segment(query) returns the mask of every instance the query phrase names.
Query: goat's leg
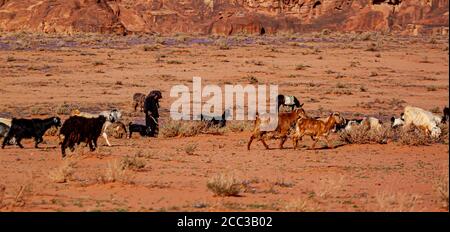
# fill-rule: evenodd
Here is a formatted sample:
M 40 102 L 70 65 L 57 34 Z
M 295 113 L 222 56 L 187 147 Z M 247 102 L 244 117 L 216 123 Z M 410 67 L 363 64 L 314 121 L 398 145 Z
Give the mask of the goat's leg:
M 38 144 L 42 142 L 43 140 L 43 138 L 41 137 L 36 137 L 35 140 L 35 148 L 38 148 Z
M 250 147 L 252 142 L 255 138 L 255 137 L 253 134 L 250 138 L 250 139 L 247 145 L 247 150 L 250 150 Z M 130 136 L 131 138 L 131 133 Z
M 326 136 L 325 139 L 326 139 L 327 147 L 329 147 L 329 148 L 334 149 L 334 145 L 332 143 L 330 147 L 330 143 L 328 136 Z
M 88 143 L 91 153 L 93 151 L 95 151 L 95 148 L 92 140 L 89 140 Z
M 312 140 L 313 138 L 313 143 L 310 148 L 310 149 L 314 150 L 315 148 L 315 146 L 318 141 L 318 137 L 312 137 L 311 135 Z
M 98 147 L 97 142 L 97 138 L 94 138 L 93 141 L 94 146 L 94 150 Z
M 260 139 L 260 140 L 263 144 L 264 146 L 267 150 L 270 149 L 269 147 L 263 138 Z
M 3 141 L 2 146 L 2 148 L 3 150 L 6 145 L 7 143 L 8 145 L 11 138 L 8 136 L 6 136 Z
M 109 141 L 107 136 L 106 132 L 103 132 L 102 137 L 103 135 L 103 137 L 106 141 L 107 144 L 110 148 L 112 146 Z
M 287 139 L 287 135 L 283 135 L 285 136 L 282 136 L 280 141 L 279 148 L 282 149 L 283 149 L 283 146 L 285 142 Z

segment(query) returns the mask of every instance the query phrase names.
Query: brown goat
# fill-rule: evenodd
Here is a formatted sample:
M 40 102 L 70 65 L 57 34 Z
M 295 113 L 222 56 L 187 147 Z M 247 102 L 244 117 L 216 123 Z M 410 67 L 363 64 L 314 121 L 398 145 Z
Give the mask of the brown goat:
M 278 122 L 276 130 L 270 132 L 275 132 L 279 136 L 280 140 L 279 148 L 282 149 L 285 142 L 287 138 L 290 128 L 294 126 L 295 122 L 300 118 L 307 117 L 305 112 L 302 108 L 298 108 L 288 113 L 278 113 Z M 262 142 L 266 149 L 269 149 L 269 147 L 264 140 L 264 136 L 270 131 L 261 131 L 261 126 L 268 123 L 268 119 L 263 118 L 257 115 L 254 126 L 253 133 L 251 136 L 246 149 L 250 150 L 250 147 L 253 140 L 256 139 Z
M 133 96 L 133 103 L 134 111 L 138 110 L 137 109 L 137 107 L 139 107 L 141 112 L 143 112 L 144 108 L 144 104 L 146 96 L 145 94 L 141 93 L 135 93 Z
M 314 142 L 311 146 L 311 149 L 315 149 L 315 146 L 318 140 L 322 137 L 326 139 L 327 145 L 329 148 L 329 143 L 328 136 L 333 128 L 338 124 L 342 123 L 343 119 L 338 112 L 334 112 L 328 117 L 326 121 L 318 119 L 308 118 L 301 118 L 297 120 L 295 133 L 293 137 L 294 149 L 296 149 L 298 144 L 298 140 L 302 140 L 304 135 L 309 135 Z

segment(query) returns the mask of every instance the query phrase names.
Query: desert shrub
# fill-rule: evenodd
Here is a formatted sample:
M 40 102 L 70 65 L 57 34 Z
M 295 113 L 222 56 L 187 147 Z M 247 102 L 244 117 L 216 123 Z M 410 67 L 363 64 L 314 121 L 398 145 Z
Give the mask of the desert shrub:
M 195 155 L 195 151 L 197 150 L 198 144 L 194 143 L 190 143 L 186 145 L 184 149 L 185 153 L 189 155 Z
M 109 162 L 104 174 L 103 174 L 98 177 L 98 181 L 102 183 L 107 183 L 118 182 L 126 184 L 133 184 L 134 182 L 133 180 L 134 176 L 132 175 L 127 167 L 123 165 L 123 163 L 117 160 L 116 160 L 112 162 Z
M 70 115 L 71 111 L 75 109 L 79 109 L 79 107 L 75 105 L 64 103 L 56 107 L 55 113 L 61 115 Z
M 259 82 L 259 80 L 254 76 L 249 75 L 249 76 L 246 77 L 246 78 L 250 84 L 258 84 Z
M 203 121 L 169 121 L 168 123 L 164 124 L 160 130 L 160 134 L 164 137 L 168 138 L 173 137 L 192 137 L 201 134 L 210 134 L 219 135 L 224 134 L 227 129 L 225 128 L 220 128 L 216 126 L 207 126 L 207 123 Z
M 349 131 L 343 131 L 339 134 L 341 139 L 346 142 L 352 144 L 365 144 L 376 143 L 383 144 L 387 142 L 391 135 L 391 131 L 390 126 L 386 125 L 382 126 L 379 130 L 374 129 L 368 130 L 370 129 L 363 125 L 356 125 Z
M 221 173 L 212 177 L 207 183 L 207 188 L 215 194 L 215 195 L 220 196 L 238 196 L 241 190 L 242 185 L 240 181 L 236 179 L 233 175 Z
M 58 167 L 54 169 L 50 170 L 49 175 L 48 175 L 51 180 L 56 183 L 64 183 L 71 178 L 74 172 L 75 162 L 74 162 L 70 160 L 64 160 L 62 164 Z
M 446 144 L 449 144 L 449 129 L 448 124 L 441 124 L 440 127 L 441 130 L 441 134 L 438 140 L 438 142 Z
M 230 48 L 230 47 L 226 39 L 217 39 L 219 40 L 215 41 L 215 45 L 221 50 L 229 50 Z
M 411 212 L 415 211 L 415 208 L 420 199 L 419 196 L 415 195 L 410 195 L 402 193 L 389 193 L 383 192 L 381 193 L 377 193 L 375 197 L 375 199 L 378 205 L 378 208 L 374 211 L 381 212 Z
M 157 45 L 144 45 L 143 47 L 143 51 L 156 51 L 160 49 L 161 48 Z
M 409 127 L 405 127 L 399 128 L 396 131 L 397 133 L 395 137 L 400 144 L 414 146 L 428 145 L 432 143 L 433 139 L 422 130 L 414 125 L 410 125 Z
M 52 127 L 45 132 L 45 136 L 54 136 L 58 135 L 59 131 L 59 128 L 52 126 L 54 127 Z
M 204 123 L 200 121 L 190 121 L 186 122 L 180 121 L 169 121 L 168 123 L 164 124 L 160 130 L 160 134 L 164 137 L 168 138 L 171 137 L 191 137 L 199 134 L 203 131 L 205 127 L 205 123 Z
M 448 173 L 444 173 L 444 174 L 438 177 L 434 182 L 435 182 L 434 185 L 435 190 L 438 192 L 440 199 L 442 202 L 444 208 L 449 209 L 449 178 Z
M 284 208 L 285 211 L 292 212 L 313 212 L 321 210 L 316 206 L 316 205 L 305 199 L 296 199 L 286 203 L 286 204 Z
M 237 121 L 233 122 L 227 123 L 227 126 L 230 131 L 235 132 L 251 131 L 253 128 L 254 123 L 253 122 L 245 121 Z
M 125 170 L 125 169 L 134 170 L 141 170 L 145 168 L 146 167 L 146 163 L 145 160 L 136 156 L 124 156 L 120 161 L 120 167 Z

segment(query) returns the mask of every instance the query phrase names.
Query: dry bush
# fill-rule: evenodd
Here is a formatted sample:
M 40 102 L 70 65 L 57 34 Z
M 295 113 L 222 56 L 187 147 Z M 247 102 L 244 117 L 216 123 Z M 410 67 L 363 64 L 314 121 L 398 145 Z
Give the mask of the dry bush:
M 67 159 L 65 160 L 63 160 L 62 164 L 58 167 L 54 169 L 50 170 L 49 175 L 48 175 L 51 180 L 56 183 L 64 183 L 68 181 L 72 176 L 74 172 L 74 168 L 76 164 L 75 162 Z
M 79 106 L 65 103 L 62 104 L 56 107 L 55 113 L 59 115 L 71 115 L 69 114 L 73 111 L 71 110 L 79 109 Z
M 59 134 L 59 128 L 58 128 L 54 126 L 53 126 L 45 132 L 45 136 L 55 136 Z
M 164 124 L 160 130 L 160 134 L 164 137 L 168 138 L 173 137 L 189 137 L 201 134 L 205 127 L 205 123 L 200 121 L 191 121 L 187 122 L 177 121 L 170 121 L 165 124 Z
M 448 172 L 440 176 L 435 180 L 434 187 L 438 193 L 441 201 L 444 208 L 449 209 L 449 179 Z
M 380 212 L 412 212 L 416 210 L 415 208 L 420 198 L 416 195 L 409 195 L 402 193 L 387 193 L 383 192 L 381 193 L 377 193 L 375 197 L 378 207 L 375 211 Z
M 442 124 L 440 125 L 441 133 L 441 134 L 438 140 L 438 142 L 445 144 L 449 144 L 449 129 L 448 124 Z
M 201 121 L 170 121 L 164 124 L 160 130 L 160 134 L 164 137 L 168 138 L 173 137 L 192 137 L 201 134 L 211 134 L 220 135 L 225 133 L 226 128 L 220 128 L 216 126 L 208 126 L 207 122 Z
M 125 184 L 132 184 L 134 183 L 133 178 L 134 180 L 134 177 L 130 172 L 122 163 L 117 160 L 116 160 L 112 162 L 108 162 L 108 165 L 105 173 L 102 175 L 98 177 L 98 181 L 102 183 L 106 183 L 119 182 Z
M 433 143 L 433 139 L 422 130 L 414 125 L 410 125 L 409 127 L 404 127 L 400 128 L 396 131 L 397 133 L 396 138 L 398 142 L 404 145 L 415 146 L 428 145 L 432 143 Z
M 138 171 L 144 169 L 146 166 L 146 161 L 142 158 L 140 158 L 136 156 L 124 156 L 120 161 L 120 168 L 122 168 L 124 170 L 129 169 L 127 170 L 131 170 Z
M 234 121 L 236 122 L 227 123 L 227 127 L 230 131 L 235 132 L 251 131 L 253 128 L 254 124 L 253 122 L 245 121 Z
M 242 182 L 236 179 L 233 175 L 222 173 L 212 177 L 207 183 L 207 188 L 212 191 L 215 195 L 220 196 L 238 196 L 242 188 Z
M 339 133 L 341 140 L 351 144 L 367 144 L 376 143 L 383 144 L 387 142 L 391 135 L 391 129 L 389 125 L 383 125 L 380 130 L 373 129 L 369 130 L 370 129 L 363 125 L 354 125 L 350 131 L 343 131 Z
M 316 185 L 315 186 L 314 191 L 315 195 L 319 197 L 324 199 L 330 197 L 332 193 L 334 193 L 340 189 L 341 189 L 344 181 L 344 177 L 342 176 L 338 179 L 324 180 L 318 181 L 320 182 Z
M 126 129 L 127 130 L 125 125 L 120 122 L 114 122 L 107 128 L 105 132 L 109 135 L 117 139 L 120 139 L 126 137 L 127 133 Z
M 297 199 L 287 203 L 284 208 L 286 210 L 284 211 L 293 212 L 314 212 L 319 211 L 319 208 L 317 206 L 313 206 L 310 202 L 304 199 Z
M 186 145 L 184 149 L 185 153 L 189 155 L 195 155 L 195 152 L 198 146 L 198 144 L 194 143 L 190 143 Z

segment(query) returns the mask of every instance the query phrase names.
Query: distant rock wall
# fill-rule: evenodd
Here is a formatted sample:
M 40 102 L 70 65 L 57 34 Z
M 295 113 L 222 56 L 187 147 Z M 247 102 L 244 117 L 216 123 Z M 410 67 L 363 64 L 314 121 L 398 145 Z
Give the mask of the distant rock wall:
M 449 17 L 448 12 L 449 0 L 0 0 L 0 30 L 7 31 L 25 31 L 55 33 L 91 32 L 124 34 L 135 33 L 155 33 L 168 34 L 179 33 L 202 34 L 217 34 L 228 35 L 241 33 L 252 34 L 272 34 L 280 32 L 300 32 L 319 31 L 325 29 L 344 31 L 391 31 L 410 34 L 448 34 Z

